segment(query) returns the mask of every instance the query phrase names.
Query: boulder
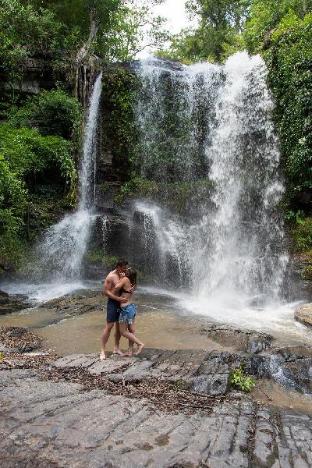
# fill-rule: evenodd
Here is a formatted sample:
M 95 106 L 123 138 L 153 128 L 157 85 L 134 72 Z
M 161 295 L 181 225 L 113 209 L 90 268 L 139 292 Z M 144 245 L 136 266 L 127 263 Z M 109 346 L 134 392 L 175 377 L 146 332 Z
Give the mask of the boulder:
M 312 327 L 312 303 L 309 303 L 301 305 L 295 310 L 294 318 L 299 322 L 307 326 Z
M 7 314 L 24 309 L 30 306 L 29 302 L 27 300 L 26 296 L 18 294 L 14 295 L 10 295 L 4 291 L 0 290 L 0 315 L 4 315 Z

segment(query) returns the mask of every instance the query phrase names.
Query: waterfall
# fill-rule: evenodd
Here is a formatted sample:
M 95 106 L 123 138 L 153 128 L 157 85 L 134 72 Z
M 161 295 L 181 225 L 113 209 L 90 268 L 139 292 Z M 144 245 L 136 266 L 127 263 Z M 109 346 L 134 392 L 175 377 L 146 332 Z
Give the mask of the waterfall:
M 187 242 L 187 234 L 184 226 L 164 209 L 154 203 L 138 201 L 134 204 L 133 211 L 133 215 L 136 216 L 139 227 L 139 231 L 133 230 L 131 241 L 131 245 L 140 244 L 140 250 L 145 253 L 142 261 L 146 263 L 145 268 L 145 272 L 150 267 L 149 274 L 157 277 L 164 283 L 174 284 L 182 287 L 185 280 L 186 263 L 185 252 L 185 246 Z M 137 248 L 132 261 L 137 262 Z
M 142 229 L 145 237 L 152 239 L 156 247 L 155 269 L 163 269 L 159 278 L 166 284 L 169 280 L 166 264 L 169 258 L 177 258 L 176 269 L 179 279 L 178 286 L 189 286 L 191 295 L 202 301 L 213 300 L 213 304 L 229 302 L 238 306 L 257 305 L 279 300 L 281 296 L 284 274 L 287 263 L 283 239 L 283 227 L 278 207 L 283 191 L 283 185 L 279 173 L 279 151 L 272 121 L 273 104 L 266 85 L 266 67 L 260 56 L 249 57 L 244 51 L 230 57 L 224 65 L 201 64 L 171 67 L 166 62 L 152 58 L 142 61 L 138 75 L 142 85 L 136 111 L 140 139 L 138 149 L 142 177 L 168 183 L 185 182 L 195 190 L 197 182 L 204 179 L 209 183 L 210 191 L 198 192 L 192 201 L 190 213 L 180 215 L 169 213 L 165 195 L 161 202 L 151 208 L 144 203 L 136 204 L 136 212 L 141 212 L 143 218 Z M 145 254 L 149 256 L 151 247 L 145 241 Z
M 79 173 L 79 198 L 78 209 L 74 213 L 66 215 L 62 220 L 47 230 L 42 241 L 38 247 L 37 254 L 39 259 L 36 274 L 37 278 L 45 277 L 61 281 L 80 278 L 83 258 L 87 247 L 91 229 L 96 217 L 93 212 L 94 194 L 94 181 L 96 154 L 96 138 L 97 126 L 102 85 L 102 74 L 99 74 L 94 84 L 90 100 L 84 131 L 82 157 L 81 157 Z

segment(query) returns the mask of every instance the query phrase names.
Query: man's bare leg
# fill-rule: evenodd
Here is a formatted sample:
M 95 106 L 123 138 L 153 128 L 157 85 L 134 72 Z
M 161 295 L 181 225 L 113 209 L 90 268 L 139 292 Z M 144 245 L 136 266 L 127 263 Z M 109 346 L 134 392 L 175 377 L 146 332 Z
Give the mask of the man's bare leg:
M 114 325 L 114 322 L 107 322 L 102 334 L 101 341 L 102 346 L 101 347 L 100 360 L 102 360 L 106 359 L 105 348 L 106 345 L 110 335 L 112 329 Z
M 115 337 L 114 335 L 115 341 L 114 349 L 113 353 L 116 354 L 123 355 L 123 353 L 120 349 L 120 341 L 121 335 L 120 331 L 119 324 L 120 323 L 116 322 L 115 329 Z

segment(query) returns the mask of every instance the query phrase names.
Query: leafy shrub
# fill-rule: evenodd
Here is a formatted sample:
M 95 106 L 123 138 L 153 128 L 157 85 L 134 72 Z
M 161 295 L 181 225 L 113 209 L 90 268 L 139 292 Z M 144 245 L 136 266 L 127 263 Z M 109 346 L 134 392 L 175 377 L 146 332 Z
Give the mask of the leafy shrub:
M 310 280 L 312 280 L 312 265 L 309 265 L 305 267 L 302 274 L 303 279 Z
M 34 175 L 42 173 L 49 169 L 57 169 L 64 183 L 69 185 L 75 183 L 76 173 L 73 161 L 70 152 L 71 146 L 69 142 L 57 136 L 41 136 L 37 130 L 25 128 L 15 129 L 5 123 L 0 126 L 0 150 L 11 171 L 19 178 L 23 180 L 29 179 L 34 180 Z
M 64 138 L 69 139 L 77 135 L 81 120 L 82 112 L 81 107 L 77 99 L 70 96 L 61 90 L 54 90 L 50 91 L 42 91 L 39 95 L 29 98 L 25 105 L 17 109 L 12 110 L 10 114 L 9 121 L 12 126 L 19 127 L 28 127 L 37 128 L 42 135 L 56 135 Z
M 23 217 L 27 204 L 27 192 L 23 182 L 11 171 L 8 163 L 4 158 L 3 154 L 0 153 L 0 264 L 4 264 L 18 257 L 20 248 L 19 234 L 23 224 Z
M 244 36 L 250 52 L 261 52 L 265 59 L 269 70 L 269 84 L 276 101 L 275 117 L 280 137 L 283 167 L 287 180 L 287 196 L 290 201 L 294 200 L 297 194 L 312 187 L 312 143 L 311 98 L 312 76 L 311 72 L 312 60 L 312 51 L 311 47 L 312 35 L 312 14 L 308 12 L 308 4 L 297 0 L 283 0 L 278 3 L 272 0 L 254 0 L 252 5 L 250 18 L 246 25 Z
M 26 203 L 26 196 L 27 192 L 22 181 L 17 178 L 16 174 L 10 170 L 9 165 L 2 154 L 0 154 L 0 234 L 17 232 L 21 224 L 21 216 L 24 211 Z
M 106 128 L 103 130 L 107 140 L 103 142 L 105 146 L 109 146 L 113 141 L 114 143 L 110 149 L 113 155 L 113 159 L 114 171 L 120 180 L 125 181 L 129 178 L 130 170 L 134 166 L 135 152 L 135 146 L 137 139 L 136 129 L 134 120 L 134 106 L 139 83 L 138 78 L 132 73 L 120 67 L 116 67 L 110 71 L 103 81 L 103 98 L 110 116 L 109 120 L 105 121 Z
M 250 392 L 255 386 L 255 380 L 250 376 L 246 375 L 242 366 L 240 366 L 232 371 L 230 375 L 230 384 L 236 388 L 245 392 Z
M 64 34 L 64 27 L 60 22 L 56 20 L 55 16 L 51 11 L 42 8 L 37 11 L 29 1 L 26 5 L 18 0 L 0 0 L 0 63 L 2 67 L 13 79 L 20 76 L 21 69 L 27 57 L 44 56 L 58 53 L 62 45 Z
M 15 263 L 21 257 L 24 246 L 25 233 L 24 228 L 24 219 L 27 211 L 31 205 L 30 200 L 30 194 L 40 180 L 46 183 L 48 173 L 54 175 L 57 185 L 61 181 L 65 187 L 74 187 L 76 172 L 70 152 L 71 143 L 58 136 L 41 136 L 37 130 L 25 128 L 16 129 L 4 123 L 0 127 L 0 264 Z
M 294 242 L 294 247 L 295 251 L 299 252 L 306 251 L 312 249 L 312 217 L 308 217 L 304 218 L 298 218 L 291 231 Z

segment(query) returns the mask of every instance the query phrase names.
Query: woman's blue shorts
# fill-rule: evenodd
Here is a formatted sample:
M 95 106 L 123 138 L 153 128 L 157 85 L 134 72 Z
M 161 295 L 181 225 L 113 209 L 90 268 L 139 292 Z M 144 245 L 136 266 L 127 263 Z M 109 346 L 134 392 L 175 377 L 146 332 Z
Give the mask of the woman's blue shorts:
M 119 323 L 123 323 L 129 325 L 131 325 L 133 322 L 135 318 L 137 310 L 137 308 L 135 304 L 129 304 L 129 305 L 122 307 L 121 306 L 119 310 L 120 312 L 119 319 Z

